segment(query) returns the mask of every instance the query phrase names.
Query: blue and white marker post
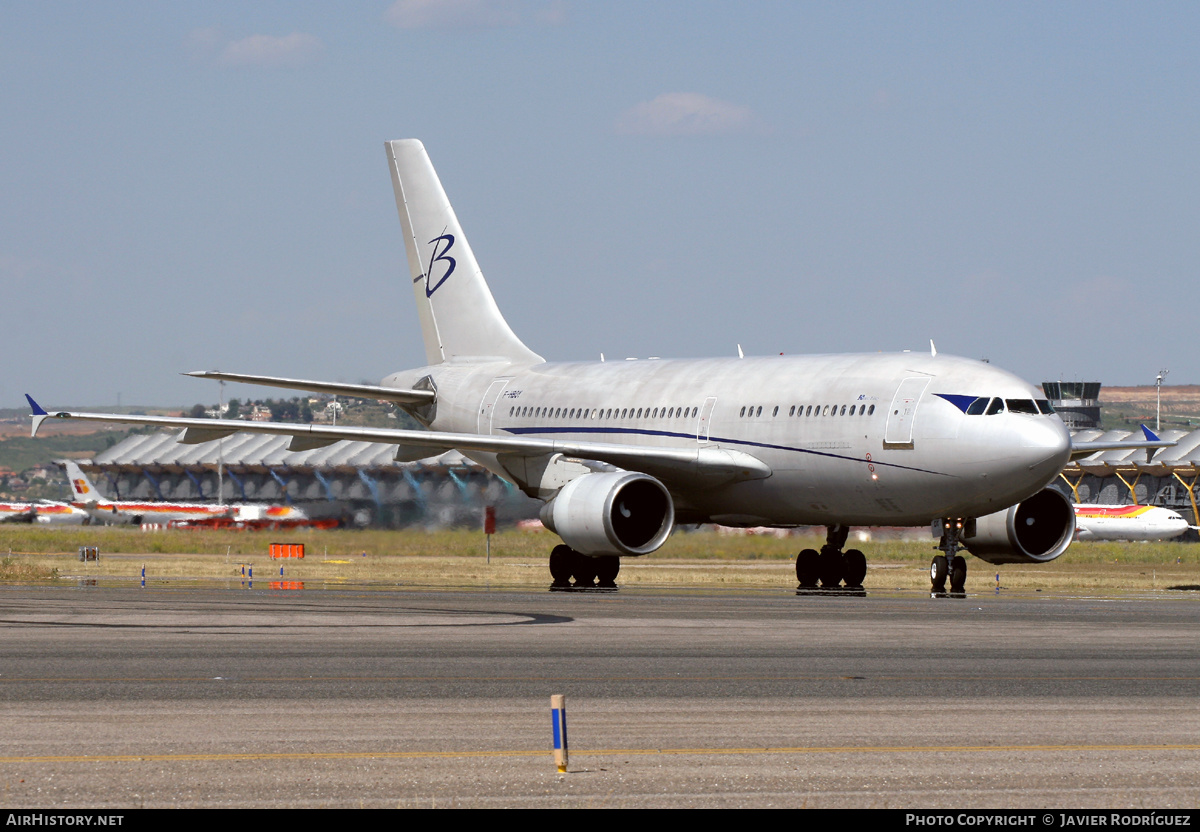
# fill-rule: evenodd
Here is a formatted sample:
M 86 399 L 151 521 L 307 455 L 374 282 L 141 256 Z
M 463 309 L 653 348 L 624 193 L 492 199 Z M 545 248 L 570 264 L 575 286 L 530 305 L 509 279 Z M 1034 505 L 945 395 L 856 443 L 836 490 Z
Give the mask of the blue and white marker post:
M 554 759 L 558 772 L 563 773 L 567 772 L 568 758 L 568 749 L 565 695 L 552 695 L 551 701 Z

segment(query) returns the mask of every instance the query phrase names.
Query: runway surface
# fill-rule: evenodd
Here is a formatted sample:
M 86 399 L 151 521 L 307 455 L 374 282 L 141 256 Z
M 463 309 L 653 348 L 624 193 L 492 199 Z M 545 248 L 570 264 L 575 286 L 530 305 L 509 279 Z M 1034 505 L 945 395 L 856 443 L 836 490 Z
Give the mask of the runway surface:
M 893 593 L 854 598 L 797 597 L 786 592 L 638 592 L 593 593 L 339 590 L 40 588 L 0 586 L 0 775 L 6 807 L 311 806 L 756 806 L 1167 808 L 1200 806 L 1200 601 L 1190 593 L 1103 598 L 975 595 L 956 600 Z M 571 770 L 559 775 L 551 760 L 549 696 L 567 695 Z

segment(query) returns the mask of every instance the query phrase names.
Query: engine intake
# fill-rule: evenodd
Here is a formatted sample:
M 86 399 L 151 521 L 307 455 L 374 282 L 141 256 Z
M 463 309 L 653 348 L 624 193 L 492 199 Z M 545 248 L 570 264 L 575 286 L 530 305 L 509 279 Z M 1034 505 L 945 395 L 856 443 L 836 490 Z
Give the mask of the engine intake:
M 1035 495 L 1005 510 L 976 519 L 974 535 L 965 536 L 963 542 L 971 553 L 985 561 L 994 564 L 1017 563 L 1044 563 L 1059 557 L 1068 547 L 1073 538 L 1076 525 L 1074 510 L 1069 501 L 1058 491 L 1047 488 Z
M 546 527 L 558 534 L 569 547 L 582 554 L 635 556 L 648 554 L 659 548 L 671 533 L 674 522 L 673 502 L 667 489 L 655 478 L 636 472 L 588 473 L 570 481 L 542 508 L 540 516 Z

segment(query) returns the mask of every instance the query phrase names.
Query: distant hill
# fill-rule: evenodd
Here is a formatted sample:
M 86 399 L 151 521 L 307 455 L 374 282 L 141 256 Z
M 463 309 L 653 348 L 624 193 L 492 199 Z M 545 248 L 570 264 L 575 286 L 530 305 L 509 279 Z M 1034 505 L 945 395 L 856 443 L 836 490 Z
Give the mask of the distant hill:
M 1156 403 L 1156 388 L 1152 385 L 1132 387 L 1101 387 L 1102 421 L 1105 428 L 1135 428 L 1142 423 L 1154 428 Z M 1162 402 L 1162 419 L 1161 424 L 1163 429 L 1187 429 L 1200 427 L 1200 385 L 1164 385 L 1161 392 Z

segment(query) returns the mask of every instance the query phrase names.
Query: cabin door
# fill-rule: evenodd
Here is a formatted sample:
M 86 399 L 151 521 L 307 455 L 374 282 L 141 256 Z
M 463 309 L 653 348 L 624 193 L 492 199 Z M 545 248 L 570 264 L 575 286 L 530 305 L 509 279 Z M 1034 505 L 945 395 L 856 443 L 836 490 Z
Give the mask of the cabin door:
M 700 413 L 697 424 L 697 441 L 702 444 L 709 442 L 709 436 L 712 413 L 715 407 L 716 397 L 708 397 L 705 401 Z
M 899 385 L 888 413 L 883 443 L 884 449 L 913 449 L 913 426 L 919 401 L 931 379 L 927 377 L 915 377 L 904 379 Z
M 512 378 L 494 379 L 489 387 L 482 400 L 479 409 L 477 421 L 477 434 L 491 434 L 495 408 L 499 405 L 500 398 L 505 388 Z

